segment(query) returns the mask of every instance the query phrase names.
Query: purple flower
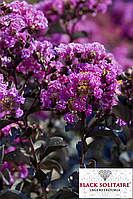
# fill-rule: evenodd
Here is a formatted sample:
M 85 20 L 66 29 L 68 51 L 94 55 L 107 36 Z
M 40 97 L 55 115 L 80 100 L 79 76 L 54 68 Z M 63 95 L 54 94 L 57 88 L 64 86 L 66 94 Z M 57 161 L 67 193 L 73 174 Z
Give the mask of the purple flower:
M 55 11 L 60 15 L 64 14 L 63 13 L 63 1 L 61 0 L 53 0 L 55 1 L 50 0 L 47 0 L 43 1 L 38 2 L 40 3 L 35 3 L 33 6 L 35 9 L 40 10 L 44 13 L 47 18 L 53 21 L 55 21 L 57 19 L 57 15 L 55 14 L 48 14 L 48 10 L 49 11 L 53 9 L 53 11 Z
M 81 1 L 79 0 L 70 0 L 70 1 L 74 8 L 75 6 L 76 8 L 77 2 Z
M 28 171 L 24 163 L 19 163 L 17 166 L 17 164 L 10 162 L 3 162 L 2 164 L 4 165 L 1 167 L 1 171 L 2 173 L 5 168 L 9 169 L 9 174 L 11 179 L 10 184 L 6 184 L 9 185 L 10 185 L 14 183 L 14 178 L 12 174 L 15 172 L 18 172 L 18 178 L 26 178 L 28 175 Z M 10 152 L 15 151 L 15 147 L 10 147 L 8 148 L 6 149 L 8 150 L 4 150 L 4 154 L 6 154 Z M 14 164 L 15 164 L 15 168 L 14 169 Z
M 23 110 L 22 110 L 18 107 L 14 107 L 15 112 L 14 110 L 15 116 L 17 118 L 18 118 L 22 116 L 23 114 Z
M 41 108 L 44 109 L 42 108 L 46 107 L 50 108 L 51 100 L 50 101 L 50 96 L 49 96 L 47 91 L 45 91 L 45 89 L 41 91 L 40 97 L 42 104 Z
M 18 171 L 19 173 L 18 178 L 26 178 L 28 175 L 28 171 L 24 163 L 19 163 L 18 167 Z
M 11 26 L 9 26 L 9 28 L 14 30 L 15 32 L 19 32 L 24 28 L 26 27 L 25 21 L 24 21 L 22 16 L 18 14 L 12 14 L 11 19 Z
M 101 99 L 102 98 L 103 90 L 99 88 L 95 88 L 94 91 L 94 97 L 98 99 Z
M 122 120 L 118 118 L 117 117 L 117 121 L 115 123 L 119 125 L 121 127 L 123 127 L 125 125 L 127 125 L 125 124 L 127 123 Z
M 38 10 L 33 9 L 33 6 L 28 4 L 28 3 L 24 1 L 23 2 L 17 1 L 13 1 L 15 2 L 11 2 L 10 6 L 11 6 L 13 10 L 11 16 L 11 20 L 12 18 L 12 14 L 13 14 L 17 15 L 16 14 L 20 15 L 23 19 L 23 20 L 27 26 L 30 26 L 34 25 L 36 29 L 44 29 L 48 27 L 48 22 L 46 18 L 45 18 L 43 13 L 40 11 L 36 11 Z
M 87 116 L 91 113 L 93 104 L 99 104 L 99 107 L 105 110 L 109 110 L 114 103 L 113 97 L 115 92 L 118 88 L 116 77 L 116 75 L 120 73 L 118 66 L 112 57 L 111 63 L 106 61 L 107 54 L 104 46 L 96 42 L 95 42 L 91 44 L 89 43 L 84 45 L 72 43 L 68 44 L 61 44 L 57 47 L 55 47 L 55 52 L 59 57 L 58 61 L 53 61 L 50 65 L 50 67 L 55 67 L 57 70 L 51 74 L 45 75 L 48 82 L 47 88 L 41 91 L 40 99 L 42 103 L 41 109 L 45 107 L 52 109 L 54 108 L 58 110 L 66 110 L 67 114 L 64 115 L 64 119 L 71 124 L 74 120 L 77 112 L 84 112 Z M 50 78 L 54 76 L 55 80 Z
M 30 43 L 30 45 L 28 49 L 24 48 L 22 51 L 22 55 L 23 61 L 18 65 L 16 69 L 17 71 L 21 71 L 24 74 L 26 74 L 32 71 L 35 74 L 31 77 L 34 79 L 37 79 L 41 84 L 45 74 L 44 70 L 43 72 L 43 67 L 41 63 L 44 63 L 46 70 L 47 68 L 51 58 L 54 56 L 53 46 L 50 42 L 46 41 L 41 42 L 36 40 L 34 40 L 34 41 Z
M 84 111 L 86 103 L 86 101 L 82 98 L 78 98 L 74 100 L 74 109 L 77 111 Z
M 75 119 L 75 117 L 72 113 L 68 113 L 64 115 L 64 120 L 65 120 L 69 123 L 73 123 Z
M 98 0 L 87 0 L 86 3 L 87 6 L 89 10 L 94 10 L 95 12 L 93 15 L 95 16 L 97 13 L 97 12 L 101 12 L 103 15 L 107 10 L 107 6 L 111 4 L 112 4 L 112 0 L 103 0 L 99 2 Z
M 66 103 L 66 101 L 62 99 L 56 102 L 56 106 L 55 106 L 57 110 L 66 109 L 66 105 L 65 107 Z
M 92 112 L 92 106 L 88 104 L 87 108 L 85 112 L 86 117 L 88 117 Z
M 123 37 L 128 37 L 129 39 L 133 39 L 133 2 L 131 1 L 128 2 L 123 0 L 118 0 L 114 2 L 113 6 L 111 11 L 112 11 L 111 13 L 114 18 L 115 22 L 120 25 L 122 32 L 121 30 L 122 36 Z
M 11 113 L 15 114 L 15 117 L 18 118 L 22 116 L 23 114 L 23 110 L 20 109 L 20 104 L 24 104 L 24 100 L 25 100 L 23 97 L 18 95 L 18 92 L 15 87 L 12 87 L 12 88 L 8 90 L 7 87 L 8 86 L 6 82 L 5 84 L 3 80 L 3 76 L 4 75 L 0 74 L 0 107 L 1 117 L 3 117 L 3 113 L 5 116 L 8 112 L 9 115 Z M 17 104 L 17 108 L 16 106 Z
M 1 129 L 1 133 L 3 133 L 6 137 L 8 135 L 9 131 L 11 128 L 11 127 L 15 125 L 16 126 L 18 126 L 14 123 L 10 124 Z

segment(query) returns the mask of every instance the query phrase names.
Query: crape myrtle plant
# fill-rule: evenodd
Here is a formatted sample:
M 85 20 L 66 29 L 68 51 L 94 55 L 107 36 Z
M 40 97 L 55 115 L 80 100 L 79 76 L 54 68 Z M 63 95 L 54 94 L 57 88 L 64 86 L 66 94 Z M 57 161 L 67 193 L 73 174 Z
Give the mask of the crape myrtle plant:
M 10 3 L 0 2 L 0 105 L 0 176 L 0 198 L 3 199 L 6 197 L 22 199 L 33 198 L 52 198 L 50 199 L 78 198 L 78 171 L 74 171 L 68 178 L 69 183 L 71 187 L 65 187 L 53 193 L 50 189 L 50 185 L 54 180 L 61 179 L 64 169 L 63 164 L 60 157 L 67 153 L 65 149 L 67 145 L 61 136 L 55 136 L 53 132 L 55 122 L 46 122 L 47 118 L 51 117 L 45 112 L 45 130 L 40 123 L 32 120 L 46 111 L 52 112 L 52 116 L 51 121 L 55 116 L 59 123 L 63 117 L 66 122 L 64 128 L 66 132 L 72 131 L 76 132 L 80 135 L 81 139 L 77 144 L 75 143 L 79 160 L 78 164 L 80 168 L 99 167 L 99 157 L 95 153 L 95 149 L 100 139 L 103 147 L 98 150 L 102 151 L 102 167 L 133 167 L 133 101 L 132 97 L 133 93 L 133 68 L 131 67 L 122 72 L 119 68 L 119 64 L 115 60 L 112 54 L 108 53 L 103 45 L 97 42 L 82 44 L 73 42 L 74 38 L 74 25 L 79 22 L 83 14 L 90 13 L 94 16 L 99 12 L 105 13 L 108 5 L 110 5 L 112 1 L 78 1 L 51 1 L 39 2 L 46 5 L 44 14 L 34 6 L 30 5 L 24 1 L 23 2 L 15 1 Z M 47 39 L 49 33 L 48 26 L 48 19 L 50 25 L 57 20 L 61 21 L 70 38 L 70 44 L 61 43 L 55 46 Z M 46 39 L 35 40 L 41 31 L 46 33 Z M 56 23 L 52 31 L 56 28 L 60 30 Z M 77 33 L 77 38 L 82 35 Z M 88 154 L 92 151 L 91 155 Z

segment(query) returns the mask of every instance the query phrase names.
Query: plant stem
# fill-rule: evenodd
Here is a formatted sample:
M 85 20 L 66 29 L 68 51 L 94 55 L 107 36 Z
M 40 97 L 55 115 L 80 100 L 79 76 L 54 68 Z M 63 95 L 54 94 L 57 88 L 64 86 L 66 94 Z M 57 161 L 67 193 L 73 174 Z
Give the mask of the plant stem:
M 86 139 L 93 130 L 97 124 L 98 122 L 98 120 L 96 120 L 91 129 L 86 135 L 85 138 Z
M 31 137 L 27 138 L 29 139 L 29 141 L 31 148 L 34 158 L 34 159 L 36 163 L 36 168 L 38 172 L 38 165 L 39 161 L 35 152 L 34 145 Z
M 26 79 L 24 85 L 23 84 L 23 89 L 21 90 L 23 90 L 21 94 L 23 97 L 26 87 L 27 87 L 28 79 Z
M 85 123 L 85 114 L 83 111 L 82 115 L 83 127 L 81 134 L 81 155 L 80 168 L 84 168 L 85 167 L 84 164 L 84 140 L 85 142 L 84 137 Z
M 41 86 L 39 89 L 39 92 L 37 96 L 33 102 L 26 115 L 27 116 L 29 111 L 31 110 L 37 101 L 40 95 L 41 90 Z
M 31 149 L 33 155 L 36 165 L 36 169 L 38 172 L 39 167 L 38 169 L 38 165 L 39 161 L 35 152 L 34 145 L 31 137 L 28 138 Z M 27 120 L 26 116 L 24 119 L 25 127 L 28 127 Z
M 0 173 L 0 191 L 3 190 L 3 183 L 1 171 Z
M 43 185 L 44 184 L 41 184 L 42 190 L 42 197 L 40 198 L 45 199 L 47 199 L 47 196 L 46 191 Z
M 16 88 L 17 89 L 18 89 L 17 82 L 16 74 L 15 72 L 15 68 L 12 63 L 13 75 L 14 81 Z
M 130 130 L 130 138 L 133 139 L 133 108 L 132 110 L 132 114 L 131 123 L 131 127 L 129 128 Z

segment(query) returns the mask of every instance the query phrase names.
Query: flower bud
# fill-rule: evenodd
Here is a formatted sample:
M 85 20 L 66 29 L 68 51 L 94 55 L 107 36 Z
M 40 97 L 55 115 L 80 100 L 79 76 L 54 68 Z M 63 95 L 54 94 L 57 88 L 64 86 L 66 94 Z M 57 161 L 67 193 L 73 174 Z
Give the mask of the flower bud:
M 57 75 L 56 74 L 52 74 L 51 77 L 51 81 L 56 80 L 57 79 Z
M 110 57 L 106 57 L 105 60 L 108 62 L 106 63 L 111 63 L 111 61 L 112 61 Z
M 12 29 L 11 28 L 10 33 L 9 35 L 14 37 L 16 34 L 14 30 Z
M 30 44 L 28 41 L 25 46 L 25 48 L 29 48 Z
M 5 13 L 5 15 L 9 14 L 13 11 L 12 7 L 7 7 L 7 8 L 4 13 Z
M 125 70 L 125 74 L 128 78 L 132 78 L 133 70 L 130 68 L 129 68 Z
M 40 58 L 40 52 L 39 52 L 36 50 L 34 50 L 33 55 L 34 59 L 37 60 Z
M 28 33 L 31 34 L 33 33 L 35 29 L 35 25 L 31 25 L 29 26 L 28 27 Z
M 75 57 L 80 58 L 81 57 L 81 53 L 75 53 Z
M 68 68 L 67 67 L 63 67 L 60 69 L 60 73 L 63 74 L 67 74 L 68 70 Z
M 48 195 L 49 192 L 50 191 L 48 187 L 45 189 L 45 190 Z
M 0 9 L 3 11 L 7 10 L 6 9 L 6 2 L 4 1 L 0 3 Z
M 43 79 L 42 81 L 42 85 L 45 86 L 47 86 L 49 82 L 47 79 Z
M 120 74 L 118 74 L 117 76 L 116 74 L 116 79 L 119 80 L 123 79 L 122 78 Z
M 66 55 L 65 59 L 65 63 L 68 65 L 71 65 L 72 63 L 72 58 L 71 60 L 70 55 Z
M 126 72 L 122 72 L 121 75 L 123 81 L 129 80 L 128 79 L 128 78 L 125 73 Z
M 89 58 L 87 59 L 91 59 L 95 58 L 96 55 L 94 50 L 90 50 L 92 51 L 89 51 L 87 57 Z

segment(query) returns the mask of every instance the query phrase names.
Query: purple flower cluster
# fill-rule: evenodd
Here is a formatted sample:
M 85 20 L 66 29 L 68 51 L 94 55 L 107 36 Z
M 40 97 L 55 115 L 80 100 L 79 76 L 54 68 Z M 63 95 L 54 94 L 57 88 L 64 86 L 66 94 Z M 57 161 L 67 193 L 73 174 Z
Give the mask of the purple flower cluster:
M 64 118 L 67 122 L 72 123 L 74 122 L 77 112 L 85 112 L 86 116 L 90 115 L 92 108 L 93 104 L 98 104 L 100 109 L 101 108 L 104 110 L 110 110 L 111 106 L 113 105 L 114 99 L 113 100 L 114 93 L 118 88 L 116 77 L 116 74 L 120 73 L 117 65 L 114 60 L 111 60 L 106 53 L 104 46 L 100 44 L 95 42 L 96 43 L 82 45 L 82 44 L 71 43 L 67 45 L 65 44 L 61 44 L 54 48 L 56 55 L 60 58 L 50 66 L 56 70 L 52 73 L 46 76 L 46 80 L 49 82 L 41 92 L 41 96 L 40 97 L 42 104 L 41 108 L 47 107 L 51 109 L 53 108 L 59 112 L 64 114 L 65 112 Z
M 12 123 L 6 126 L 1 129 L 1 132 L 4 136 L 4 138 L 5 136 L 8 141 L 8 134 L 12 127 L 18 127 L 18 124 L 14 123 Z M 17 138 L 14 140 L 14 144 L 16 144 L 20 142 L 20 138 Z M 27 142 L 27 140 L 25 139 L 23 140 L 21 141 L 23 142 Z
M 96 41 L 100 43 L 104 43 L 104 44 L 106 43 L 105 39 L 101 34 L 101 28 L 98 23 L 97 23 L 93 20 L 96 18 L 91 18 L 86 15 L 83 15 L 80 20 L 76 23 L 74 28 L 74 32 L 79 31 L 79 32 L 81 31 L 85 31 L 88 35 L 88 37 L 81 37 L 74 39 L 75 44 L 76 43 L 80 43 L 84 44 L 90 42 L 88 43 L 92 42 L 96 42 Z
M 120 65 L 120 67 L 123 71 L 133 65 L 133 60 L 130 56 L 129 58 L 129 52 L 131 52 L 131 48 L 130 50 L 129 46 L 125 45 L 119 45 L 115 47 L 112 49 L 113 54 L 115 58 L 118 62 Z
M 89 10 L 94 10 L 95 15 L 98 13 L 96 12 L 101 12 L 103 15 L 107 10 L 108 5 L 110 5 L 112 4 L 112 0 L 103 0 L 99 2 L 98 0 L 87 0 L 86 3 L 87 6 Z
M 0 114 L 1 112 L 0 118 L 6 115 L 6 114 L 10 114 L 15 116 L 17 118 L 21 117 L 23 115 L 23 111 L 20 107 L 21 104 L 24 104 L 25 98 L 24 98 L 21 96 L 19 96 L 18 92 L 14 86 L 12 88 L 8 89 L 8 83 L 6 83 L 5 84 L 4 79 L 2 74 L 0 74 Z
M 68 11 L 69 15 L 70 15 L 69 10 L 70 9 L 72 10 L 76 8 L 76 9 L 81 10 L 85 10 L 87 9 L 93 13 L 93 16 L 97 16 L 95 15 L 99 12 L 101 12 L 103 15 L 107 10 L 108 5 L 112 4 L 112 0 L 103 0 L 99 2 L 98 0 L 85 0 L 87 1 L 79 0 L 66 0 L 68 1 L 58 0 L 53 1 L 51 0 L 47 0 L 43 1 L 38 2 L 40 3 L 35 3 L 34 6 L 35 9 L 40 10 L 42 11 L 50 22 L 56 21 L 58 18 L 58 16 L 64 16 L 64 12 L 66 14 Z M 69 20 L 70 16 L 68 16 L 67 17 Z M 77 14 L 79 14 L 78 12 Z M 75 13 L 76 15 L 76 12 Z
M 0 57 L 1 65 L 3 69 L 8 71 L 6 76 L 10 77 L 10 79 L 14 81 L 14 76 L 13 72 L 16 71 L 22 72 L 25 75 L 32 71 L 33 75 L 33 78 L 37 78 L 40 83 L 44 77 L 45 73 L 45 66 L 49 61 L 52 55 L 52 43 L 45 41 L 42 42 L 36 41 L 35 42 L 31 35 L 35 31 L 33 30 L 46 29 L 48 26 L 48 22 L 44 15 L 41 11 L 34 9 L 32 5 L 30 5 L 26 2 L 15 1 L 7 5 L 4 1 L 0 5 L 1 12 L 0 21 L 0 26 L 1 30 L 0 35 Z
M 14 49 L 14 45 L 19 41 L 21 44 L 18 46 L 20 50 L 20 47 L 23 48 L 23 45 L 27 43 L 27 37 L 31 38 L 30 37 L 30 34 L 39 29 L 46 29 L 48 26 L 48 22 L 43 13 L 40 11 L 35 10 L 32 5 L 27 4 L 27 2 L 23 1 L 24 2 L 16 1 L 15 1 L 7 5 L 4 1 L 0 5 L 1 14 L 0 17 L 0 26 L 1 30 L 0 35 L 0 48 L 3 49 L 8 48 L 12 48 L 11 51 L 15 50 Z M 5 58 L 6 62 L 10 62 L 10 58 L 9 60 L 6 56 Z M 1 55 L 3 55 L 3 51 L 1 51 Z M 17 53 L 16 50 L 14 53 L 18 54 Z M 10 54 L 12 53 L 7 53 Z
M 53 0 L 55 1 L 51 0 L 44 0 L 46 1 L 41 1 L 38 3 L 36 3 L 33 5 L 35 9 L 40 10 L 45 14 L 46 18 L 50 20 L 50 21 L 54 21 L 57 20 L 57 14 L 60 15 L 64 14 L 63 13 L 63 1 L 61 0 Z
M 112 10 L 113 18 L 114 18 L 116 23 L 119 24 L 120 24 L 121 30 L 122 28 L 122 33 L 124 37 L 126 36 L 130 38 L 131 39 L 133 39 L 133 3 L 132 1 L 128 2 L 123 0 L 121 1 L 122 0 L 118 0 L 114 2 Z
M 2 25 L 5 31 L 8 26 L 8 30 L 13 31 L 13 30 L 17 33 L 23 30 L 24 28 L 27 29 L 31 27 L 35 29 L 44 29 L 48 27 L 48 22 L 44 15 L 41 11 L 36 11 L 38 10 L 33 9 L 33 6 L 24 1 L 20 2 L 21 1 L 15 1 L 8 4 L 1 3 L 1 8 L 3 15 L 1 15 L 1 20 L 0 18 L 1 27 Z
M 10 180 L 10 184 L 7 185 L 10 185 L 14 183 L 14 179 L 13 174 L 16 172 L 18 172 L 18 177 L 16 178 L 26 178 L 28 175 L 28 171 L 24 163 L 19 163 L 18 165 L 13 162 L 3 162 L 2 164 L 4 165 L 1 167 L 1 171 L 2 173 L 4 169 L 9 169 Z M 6 149 L 8 150 L 4 150 L 4 154 L 14 151 L 15 151 L 15 147 L 11 147 L 13 146 L 10 147 Z
M 21 62 L 17 67 L 16 69 L 17 71 L 21 71 L 23 74 L 27 74 L 30 72 L 32 72 L 34 74 L 33 77 L 34 78 L 38 80 L 41 83 L 45 75 L 45 67 L 47 70 L 47 66 L 50 60 L 53 56 L 54 52 L 52 48 L 53 48 L 53 46 L 50 42 L 46 41 L 42 41 L 42 42 L 36 40 L 32 42 L 31 41 L 29 47 L 22 50 L 22 54 L 21 56 L 23 60 Z

